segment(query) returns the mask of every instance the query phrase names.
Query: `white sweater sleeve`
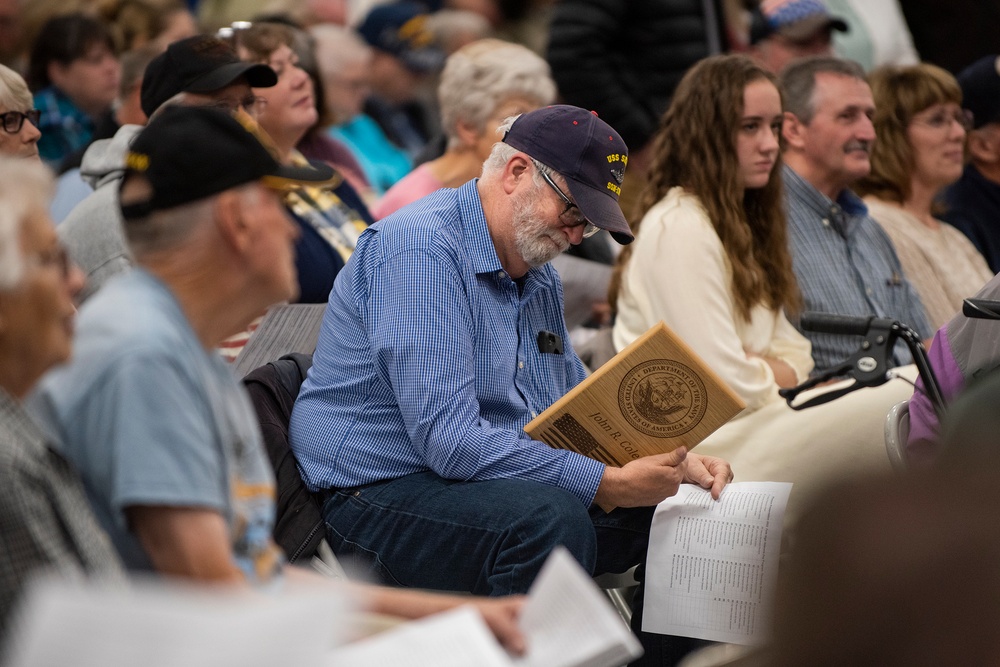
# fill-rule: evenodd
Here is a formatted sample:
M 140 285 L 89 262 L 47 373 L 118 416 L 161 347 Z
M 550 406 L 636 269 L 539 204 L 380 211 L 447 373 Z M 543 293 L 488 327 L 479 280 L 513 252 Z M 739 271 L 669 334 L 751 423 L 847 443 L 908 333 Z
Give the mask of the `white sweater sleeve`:
M 742 339 L 736 323 L 737 317 L 731 291 L 731 270 L 720 240 L 702 208 L 694 197 L 679 194 L 676 189 L 649 212 L 642 222 L 634 251 L 624 276 L 614 334 L 616 348 L 620 349 L 661 319 L 686 342 L 753 410 L 775 397 L 777 386 L 769 366 L 764 360 L 746 355 L 751 341 Z M 784 341 L 776 341 L 774 350 L 766 346 L 754 352 L 788 358 L 790 349 Z M 796 362 L 793 366 L 798 376 L 802 364 Z M 777 317 L 791 327 L 780 313 Z

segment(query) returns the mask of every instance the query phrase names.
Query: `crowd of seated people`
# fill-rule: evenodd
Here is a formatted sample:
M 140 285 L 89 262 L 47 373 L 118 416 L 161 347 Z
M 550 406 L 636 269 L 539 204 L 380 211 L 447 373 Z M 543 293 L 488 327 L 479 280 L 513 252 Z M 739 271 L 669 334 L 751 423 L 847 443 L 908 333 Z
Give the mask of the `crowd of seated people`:
M 674 665 L 701 642 L 642 631 L 645 582 L 660 575 L 644 566 L 653 507 L 689 482 L 720 496 L 731 480 L 795 483 L 786 525 L 804 531 L 803 563 L 816 562 L 823 525 L 845 532 L 847 510 L 824 514 L 828 487 L 875 475 L 858 487 L 893 510 L 894 497 L 924 499 L 912 486 L 889 484 L 882 424 L 890 407 L 911 397 L 910 464 L 924 469 L 949 460 L 936 414 L 902 344 L 890 351 L 891 382 L 801 412 L 788 407 L 777 392 L 829 373 L 859 349 L 860 337 L 805 331 L 800 316 L 809 311 L 903 321 L 923 339 L 950 403 L 999 364 L 994 324 L 961 315 L 963 298 L 995 296 L 999 236 L 987 222 L 1000 208 L 1000 57 L 987 54 L 958 73 L 906 57 L 871 70 L 837 55 L 834 39 L 858 17 L 822 0 L 723 1 L 724 13 L 702 15 L 697 36 L 670 23 L 671 3 L 537 2 L 520 15 L 502 2 L 373 3 L 236 1 L 82 0 L 31 6 L 0 70 L 0 560 L 0 647 L 28 583 L 42 571 L 125 586 L 138 571 L 266 589 L 276 579 L 315 588 L 331 584 L 291 566 L 272 536 L 280 494 L 247 393 L 230 366 L 271 305 L 320 303 L 325 310 L 313 361 L 285 428 L 299 478 L 334 552 L 384 584 L 351 589 L 372 609 L 410 620 L 471 602 L 508 650 L 526 650 L 516 622 L 526 593 L 550 550 L 560 543 L 593 575 L 637 566 L 632 625 L 646 652 L 634 665 Z M 697 446 L 614 467 L 531 440 L 522 428 L 589 373 L 571 344 L 563 315 L 564 287 L 551 260 L 586 239 L 614 259 L 607 359 L 662 320 L 748 407 Z M 660 79 L 573 34 L 612 21 L 630 29 L 654 26 L 661 47 L 680 34 L 690 47 L 679 75 Z M 555 49 L 507 41 L 518 19 L 552 10 Z M 792 645 L 799 598 L 785 598 L 775 635 L 780 655 L 808 655 L 826 639 Z M 607 81 L 607 67 L 617 67 L 615 86 L 592 88 L 586 109 L 557 87 Z M 557 355 L 534 345 L 539 330 L 565 342 Z M 616 119 L 643 145 L 627 146 Z M 961 417 L 973 429 L 978 413 L 965 408 Z

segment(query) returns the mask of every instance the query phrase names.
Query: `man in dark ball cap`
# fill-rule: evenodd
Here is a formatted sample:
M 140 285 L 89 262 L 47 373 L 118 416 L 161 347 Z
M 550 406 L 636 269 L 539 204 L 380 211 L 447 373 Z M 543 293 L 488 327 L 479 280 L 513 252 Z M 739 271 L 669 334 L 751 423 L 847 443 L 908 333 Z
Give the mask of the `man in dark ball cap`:
M 309 488 L 329 495 L 323 507 L 333 549 L 397 584 L 496 595 L 526 592 L 552 548 L 562 544 L 591 572 L 622 572 L 644 560 L 653 509 L 685 480 L 711 489 L 716 498 L 732 475 L 726 462 L 679 450 L 636 460 L 620 469 L 528 438 L 523 426 L 585 378 L 584 366 L 571 346 L 563 315 L 562 288 L 550 259 L 602 228 L 624 245 L 634 238 L 617 201 L 629 151 L 616 131 L 590 111 L 563 105 L 547 107 L 507 120 L 480 177 L 456 189 L 441 189 L 366 229 L 330 295 L 312 367 L 293 410 L 289 435 Z M 600 507 L 622 508 L 606 514 Z

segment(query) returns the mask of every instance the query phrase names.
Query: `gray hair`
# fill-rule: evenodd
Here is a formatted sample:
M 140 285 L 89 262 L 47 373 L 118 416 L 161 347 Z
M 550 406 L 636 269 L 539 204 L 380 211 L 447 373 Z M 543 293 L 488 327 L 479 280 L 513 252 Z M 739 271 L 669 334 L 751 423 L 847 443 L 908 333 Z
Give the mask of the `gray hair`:
M 148 44 L 122 54 L 120 60 L 121 72 L 118 93 L 118 102 L 125 100 L 135 88 L 141 85 L 146 68 L 153 59 L 164 50 L 155 44 Z
M 490 37 L 494 32 L 488 19 L 478 12 L 458 9 L 440 9 L 432 13 L 427 17 L 426 26 L 447 54 L 453 53 L 463 46 L 474 41 Z
M 862 66 L 853 61 L 829 56 L 814 56 L 791 62 L 783 71 L 779 78 L 785 110 L 794 114 L 802 123 L 809 125 L 815 113 L 814 101 L 816 76 L 821 73 L 827 73 L 850 77 L 863 81 L 868 81 Z
M 15 70 L 0 64 L 0 106 L 5 110 L 11 110 L 22 111 L 31 109 L 33 105 L 33 98 L 24 79 Z
M 331 24 L 322 24 L 310 27 L 309 32 L 315 43 L 315 54 L 318 68 L 323 75 L 336 74 L 341 67 L 358 63 L 366 63 L 372 58 L 372 49 L 353 29 Z
M 442 72 L 438 93 L 443 128 L 448 138 L 448 148 L 455 148 L 458 144 L 457 128 L 459 121 L 464 121 L 483 131 L 492 131 L 484 125 L 501 103 L 512 96 L 521 96 L 537 101 L 539 106 L 550 104 L 555 100 L 556 88 L 550 74 L 550 69 L 546 61 L 524 46 L 490 38 L 468 44 L 449 56 Z
M 54 189 L 52 172 L 40 162 L 0 155 L 0 291 L 10 290 L 18 285 L 23 278 L 25 263 L 21 248 L 21 232 L 23 224 L 28 215 L 37 210 L 46 211 Z
M 146 217 L 124 220 L 124 229 L 127 242 L 133 254 L 139 262 L 146 256 L 180 248 L 192 240 L 198 228 L 213 217 L 215 204 L 220 195 L 233 189 L 242 197 L 254 197 L 253 201 L 248 201 L 248 206 L 257 206 L 255 181 L 231 188 L 219 193 L 167 209 L 154 211 Z M 133 175 L 123 184 L 121 198 L 125 203 L 144 197 L 149 186 L 147 181 L 139 175 Z

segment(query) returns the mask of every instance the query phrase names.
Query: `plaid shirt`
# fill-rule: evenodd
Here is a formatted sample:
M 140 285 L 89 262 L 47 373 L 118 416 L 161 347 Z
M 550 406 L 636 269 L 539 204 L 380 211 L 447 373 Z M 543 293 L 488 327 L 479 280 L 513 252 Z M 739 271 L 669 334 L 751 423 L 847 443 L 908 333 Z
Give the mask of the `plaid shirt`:
M 924 339 L 931 334 L 920 299 L 905 276 L 891 241 L 882 228 L 870 217 L 864 204 L 852 191 L 844 189 L 834 203 L 786 165 L 783 176 L 785 186 L 790 242 L 794 268 L 804 303 L 803 310 L 864 317 L 871 316 L 894 319 L 909 325 Z M 802 331 L 811 342 L 816 374 L 839 363 L 857 351 L 861 342 L 860 337 L 817 333 Z M 901 341 L 896 347 L 891 361 L 895 366 L 911 363 L 911 354 Z
M 64 576 L 97 576 L 114 581 L 123 580 L 124 575 L 117 554 L 93 515 L 79 479 L 64 458 L 47 446 L 41 433 L 18 404 L 0 388 L 0 542 L 4 545 L 0 549 L 0 639 L 5 634 L 11 610 L 28 578 L 42 570 L 53 570 Z
M 457 190 L 439 190 L 368 228 L 346 268 L 339 273 L 326 310 L 312 366 L 292 413 L 291 443 L 310 488 L 349 488 L 431 469 L 445 479 L 478 480 L 509 478 L 527 479 L 564 488 L 589 505 L 603 476 L 604 465 L 573 452 L 558 450 L 528 438 L 522 427 L 585 377 L 583 365 L 571 347 L 563 316 L 562 285 L 550 264 L 532 270 L 518 283 L 503 270 L 490 236 L 474 180 Z M 561 336 L 565 354 L 540 353 L 536 340 L 542 329 Z
M 41 113 L 39 124 L 41 136 L 38 142 L 38 147 L 41 158 L 53 169 L 57 169 L 64 158 L 88 144 L 92 140 L 94 129 L 94 121 L 57 88 L 50 86 L 34 94 L 34 105 Z

